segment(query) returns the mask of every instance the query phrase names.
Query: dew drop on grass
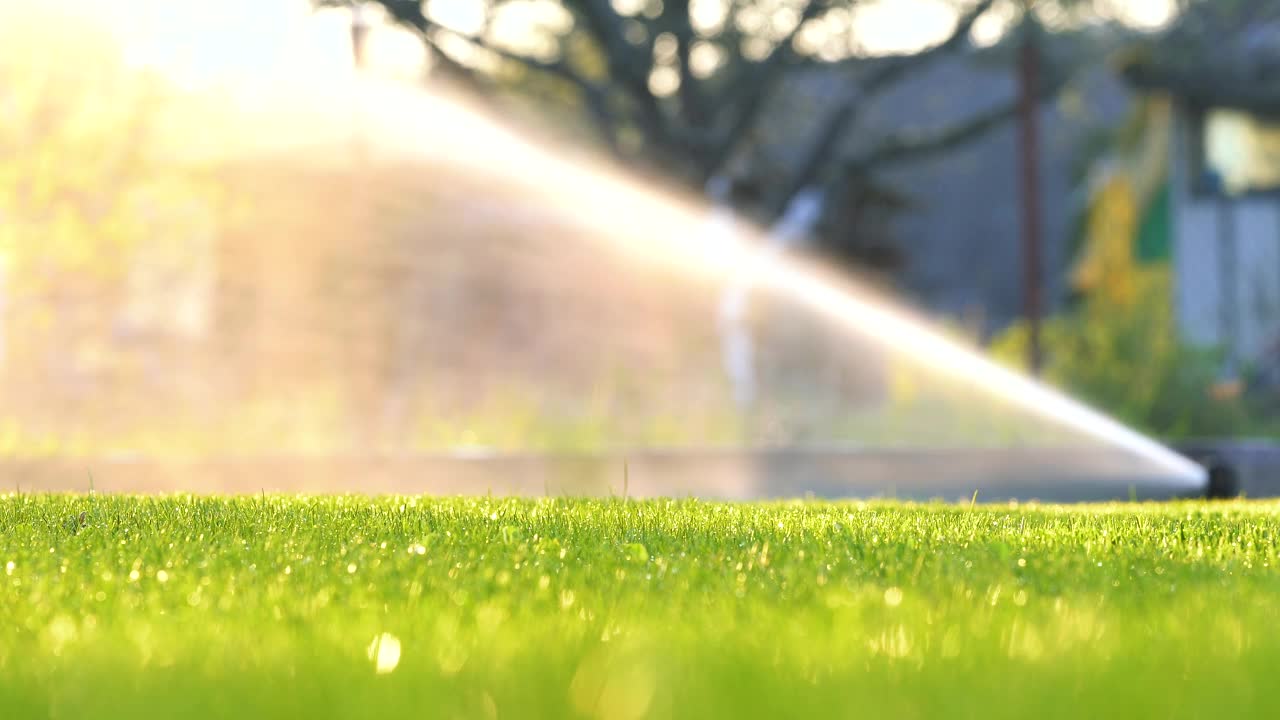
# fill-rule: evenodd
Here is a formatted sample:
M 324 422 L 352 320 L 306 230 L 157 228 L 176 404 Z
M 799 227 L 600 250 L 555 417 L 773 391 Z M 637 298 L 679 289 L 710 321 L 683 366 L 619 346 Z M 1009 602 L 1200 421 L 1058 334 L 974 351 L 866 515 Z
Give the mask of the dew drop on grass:
M 384 632 L 373 639 L 367 651 L 369 659 L 374 663 L 376 674 L 387 674 L 395 670 L 399 663 L 401 655 L 401 643 L 397 637 L 389 633 Z
M 167 572 L 163 570 L 159 570 L 156 574 L 156 580 L 162 584 L 168 582 L 169 576 Z
M 631 543 L 626 546 L 626 551 L 628 558 L 634 562 L 640 563 L 647 562 L 649 558 L 649 554 L 647 549 L 642 543 Z
M 15 569 L 16 565 L 14 561 L 8 561 L 5 566 L 6 576 L 12 576 Z
M 354 574 L 358 569 L 356 564 L 352 563 L 347 566 L 347 572 L 350 574 Z
M 884 591 L 884 601 L 887 606 L 892 607 L 896 607 L 900 605 L 903 599 L 903 593 L 901 589 L 897 587 L 891 587 Z
M 60 656 L 64 648 L 78 636 L 78 624 L 67 615 L 58 615 L 48 626 L 45 631 L 45 641 L 54 656 Z

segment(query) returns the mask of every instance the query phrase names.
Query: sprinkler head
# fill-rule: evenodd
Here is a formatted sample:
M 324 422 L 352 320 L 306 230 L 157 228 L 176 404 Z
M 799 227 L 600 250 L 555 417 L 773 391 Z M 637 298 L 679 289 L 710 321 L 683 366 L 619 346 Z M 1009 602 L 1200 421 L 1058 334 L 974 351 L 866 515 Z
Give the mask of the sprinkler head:
M 1208 478 L 1205 496 L 1209 499 L 1226 499 L 1238 497 L 1240 492 L 1238 475 L 1235 468 L 1220 458 L 1214 457 L 1205 462 Z

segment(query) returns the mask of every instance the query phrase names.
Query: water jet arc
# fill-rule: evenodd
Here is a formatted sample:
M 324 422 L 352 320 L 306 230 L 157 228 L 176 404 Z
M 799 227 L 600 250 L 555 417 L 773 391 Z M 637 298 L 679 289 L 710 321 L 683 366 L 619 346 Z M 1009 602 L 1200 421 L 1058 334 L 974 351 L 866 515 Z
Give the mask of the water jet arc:
M 690 242 L 706 224 L 706 203 L 629 177 L 550 143 L 534 143 L 437 92 L 363 80 L 349 87 L 322 83 L 285 110 L 266 108 L 216 154 L 250 157 L 252 172 L 235 174 L 259 214 L 247 233 L 219 235 L 232 249 L 215 257 L 271 273 L 242 274 L 249 292 L 210 298 L 209 305 L 240 302 L 255 331 L 212 323 L 215 339 L 171 367 L 187 374 L 172 395 L 156 395 L 147 379 L 119 381 L 96 416 L 165 432 L 182 417 L 228 443 L 191 460 L 65 458 L 4 465 L 0 482 L 27 488 L 83 490 L 86 468 L 102 491 L 313 492 L 325 491 L 611 495 L 621 494 L 626 462 L 630 495 L 751 499 L 813 496 L 934 498 L 1111 499 L 1203 493 L 1205 469 L 1094 409 L 994 362 L 855 282 L 797 258 L 778 255 L 760 263 L 764 232 L 734 223 L 739 236 L 718 244 Z M 753 373 L 750 412 L 740 413 L 725 377 L 717 314 L 725 288 L 744 280 L 752 289 Z M 470 438 L 488 419 L 477 406 L 513 387 L 534 397 L 536 413 L 529 436 Z M 609 431 L 581 453 L 537 452 L 559 446 L 529 438 L 564 419 Z M 318 387 L 348 402 L 322 427 L 291 396 Z M 388 414 L 387 431 L 368 432 L 370 417 L 421 377 L 438 385 Z M 288 406 L 284 417 L 268 417 L 247 441 L 235 433 L 238 408 Z M 435 421 L 456 434 L 397 443 L 396 429 L 403 418 Z M 79 430 L 80 416 L 47 419 L 57 429 Z M 339 315 L 327 283 L 340 281 L 344 290 Z M 352 117 L 352 91 L 362 97 L 365 113 Z M 493 449 L 482 455 L 458 452 L 477 443 Z M 240 266 L 206 268 L 235 278 Z M 202 348 L 235 347 L 216 357 Z M 352 136 L 369 139 L 351 154 Z M 213 397 L 219 414 L 203 415 Z

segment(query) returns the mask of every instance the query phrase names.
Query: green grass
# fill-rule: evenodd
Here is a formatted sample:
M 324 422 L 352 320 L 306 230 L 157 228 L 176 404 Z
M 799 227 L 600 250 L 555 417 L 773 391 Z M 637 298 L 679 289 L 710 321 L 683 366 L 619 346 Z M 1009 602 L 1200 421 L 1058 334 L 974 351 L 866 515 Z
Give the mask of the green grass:
M 1277 717 L 1280 701 L 1270 689 L 1280 664 L 1276 611 L 1280 598 L 1280 503 L 995 507 L 838 503 L 729 504 L 725 503 L 266 496 L 238 498 L 0 495 L 0 718 L 594 718 L 815 717 L 820 718 Z M 380 675 L 369 647 L 381 635 L 384 671 L 399 644 L 398 664 Z

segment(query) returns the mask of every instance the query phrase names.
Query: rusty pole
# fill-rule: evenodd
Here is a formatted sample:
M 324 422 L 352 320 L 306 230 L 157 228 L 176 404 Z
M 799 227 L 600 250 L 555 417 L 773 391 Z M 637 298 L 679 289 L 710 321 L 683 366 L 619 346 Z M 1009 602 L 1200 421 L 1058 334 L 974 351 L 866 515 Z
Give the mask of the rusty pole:
M 1022 204 L 1022 235 L 1024 314 L 1028 329 L 1028 364 L 1033 373 L 1038 374 L 1042 367 L 1041 325 L 1043 296 L 1042 283 L 1041 217 L 1039 171 L 1038 106 L 1037 98 L 1039 78 L 1039 55 L 1034 21 L 1029 18 L 1024 22 L 1018 62 L 1019 88 L 1018 116 L 1019 120 L 1020 185 Z

